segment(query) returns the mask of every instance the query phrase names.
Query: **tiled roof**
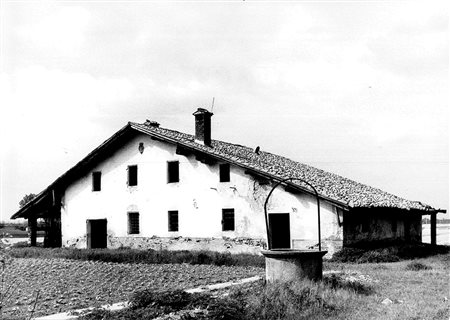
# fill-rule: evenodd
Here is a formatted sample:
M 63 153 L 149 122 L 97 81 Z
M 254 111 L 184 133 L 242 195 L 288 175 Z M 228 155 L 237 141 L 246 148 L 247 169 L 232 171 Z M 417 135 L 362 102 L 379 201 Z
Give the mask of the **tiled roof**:
M 228 161 L 242 167 L 280 179 L 287 178 L 298 178 L 303 179 L 314 185 L 320 195 L 349 207 L 386 207 L 406 209 L 433 210 L 433 208 L 420 202 L 407 200 L 383 191 L 325 171 L 262 150 L 257 155 L 252 148 L 213 139 L 210 147 L 194 142 L 194 136 L 176 131 L 144 124 L 130 123 L 131 127 L 141 132 L 156 136 L 169 141 L 174 142 Z M 300 182 L 293 182 L 300 187 L 312 190 L 307 185 Z

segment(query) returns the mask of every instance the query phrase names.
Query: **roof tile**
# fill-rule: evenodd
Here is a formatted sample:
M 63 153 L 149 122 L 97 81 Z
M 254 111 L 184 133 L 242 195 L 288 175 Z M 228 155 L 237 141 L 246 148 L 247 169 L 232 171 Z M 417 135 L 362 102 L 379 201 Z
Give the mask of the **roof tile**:
M 298 162 L 292 160 L 285 157 L 262 151 L 256 154 L 252 148 L 217 140 L 212 140 L 211 147 L 206 146 L 196 143 L 193 135 L 188 134 L 160 127 L 154 127 L 144 124 L 130 123 L 132 127 L 140 131 L 157 135 L 175 141 L 212 155 L 218 156 L 232 163 L 274 176 L 280 179 L 292 177 L 303 179 L 315 186 L 319 194 L 341 203 L 345 204 L 351 207 L 392 207 L 406 209 L 431 210 L 432 208 L 417 201 L 410 201 L 391 194 L 374 187 L 368 186 L 332 173 Z M 293 183 L 304 188 L 310 189 L 310 187 L 300 182 Z

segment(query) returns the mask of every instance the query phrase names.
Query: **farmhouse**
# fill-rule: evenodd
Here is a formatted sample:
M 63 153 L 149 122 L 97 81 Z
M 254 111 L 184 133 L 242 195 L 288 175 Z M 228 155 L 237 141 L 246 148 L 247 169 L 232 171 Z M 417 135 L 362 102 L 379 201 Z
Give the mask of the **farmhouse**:
M 421 220 L 423 215 L 431 215 L 432 232 L 436 230 L 436 213 L 446 211 L 433 208 L 418 201 L 409 201 L 383 191 L 307 165 L 262 150 L 211 139 L 211 112 L 200 107 L 195 113 L 195 136 L 160 127 L 159 123 L 148 120 L 142 124 L 130 122 L 52 183 L 34 199 L 11 217 L 28 219 L 31 243 L 36 244 L 36 222 L 40 217 L 47 222 L 45 245 L 52 247 L 63 246 L 85 248 L 121 247 L 181 249 L 206 249 L 235 252 L 257 252 L 266 245 L 266 225 L 263 207 L 266 199 L 274 184 L 288 178 L 302 179 L 287 181 L 274 191 L 268 203 L 268 223 L 272 236 L 271 248 L 314 248 L 318 243 L 318 208 L 315 194 L 306 181 L 317 189 L 319 197 L 322 249 L 332 252 L 343 246 L 361 246 L 394 241 L 421 242 Z

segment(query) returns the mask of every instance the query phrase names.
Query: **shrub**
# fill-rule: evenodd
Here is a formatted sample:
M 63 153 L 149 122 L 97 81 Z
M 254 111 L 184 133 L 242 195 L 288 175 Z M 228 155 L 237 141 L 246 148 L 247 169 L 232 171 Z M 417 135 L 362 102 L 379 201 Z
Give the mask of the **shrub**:
M 337 274 L 331 274 L 323 277 L 323 282 L 331 288 L 334 289 L 342 289 L 351 291 L 355 293 L 360 294 L 368 295 L 373 293 L 374 291 L 373 287 L 368 284 L 357 281 L 351 281 L 344 278 Z
M 307 319 L 312 316 L 318 316 L 330 313 L 338 307 L 328 302 L 327 296 L 330 294 L 336 294 L 337 291 L 328 290 L 319 283 L 314 283 L 307 281 L 291 284 L 281 283 L 267 284 L 262 291 L 252 295 L 248 298 L 247 303 L 246 312 L 248 319 L 260 319 L 264 320 L 281 319 L 291 320 L 296 319 Z
M 130 305 L 131 309 L 136 309 L 148 307 L 148 306 L 159 307 L 174 311 L 190 308 L 206 307 L 211 299 L 210 295 L 199 293 L 190 294 L 182 290 L 162 291 L 146 290 L 140 291 L 133 294 L 130 300 Z
M 392 262 L 396 262 L 400 261 L 400 258 L 396 255 L 389 252 L 389 250 L 380 250 L 378 251 L 369 251 L 365 252 L 361 257 L 360 255 L 359 259 L 355 262 L 360 263 L 375 263 Z
M 406 270 L 411 271 L 429 270 L 433 268 L 432 267 L 422 263 L 418 262 L 411 262 L 406 266 Z
M 109 262 L 122 263 L 138 263 L 159 264 L 176 263 L 205 264 L 233 266 L 257 266 L 261 267 L 265 265 L 264 257 L 250 254 L 237 254 L 223 253 L 208 251 L 193 251 L 141 250 L 125 248 L 113 249 L 86 249 L 64 248 L 45 248 L 29 247 L 24 245 L 15 248 L 11 251 L 11 255 L 17 258 L 61 258 L 79 260 L 85 260 Z
M 369 263 L 392 262 L 417 258 L 421 258 L 439 254 L 445 254 L 450 252 L 450 246 L 439 245 L 435 246 L 429 244 L 419 243 L 414 244 L 402 244 L 392 245 L 387 247 L 366 249 L 346 247 L 335 253 L 330 261 L 332 262 L 353 263 Z
M 208 320 L 229 320 L 227 319 L 241 320 L 246 319 L 246 314 L 245 305 L 240 301 L 236 300 L 236 298 L 228 297 L 224 297 L 226 298 L 217 299 L 212 302 L 209 306 L 208 310 L 209 310 L 207 317 Z

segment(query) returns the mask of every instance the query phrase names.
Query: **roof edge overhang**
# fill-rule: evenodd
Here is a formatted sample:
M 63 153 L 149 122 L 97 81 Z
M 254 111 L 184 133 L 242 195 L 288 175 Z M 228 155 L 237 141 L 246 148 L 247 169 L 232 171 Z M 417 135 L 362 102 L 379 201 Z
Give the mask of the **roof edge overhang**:
M 368 209 L 379 210 L 383 209 L 392 210 L 398 210 L 406 212 L 410 212 L 416 214 L 424 215 L 428 215 L 440 213 L 444 213 L 444 214 L 448 211 L 445 209 L 435 209 L 431 207 L 429 207 L 426 209 L 407 208 L 380 206 L 355 206 L 350 208 L 355 210 L 362 209 Z
M 33 209 L 50 197 L 54 197 L 54 192 L 58 191 L 61 192 L 71 180 L 76 172 L 92 163 L 104 150 L 118 140 L 128 132 L 134 130 L 173 144 L 178 145 L 196 152 L 206 153 L 209 157 L 232 164 L 255 173 L 260 176 L 276 181 L 280 181 L 286 178 L 267 173 L 247 165 L 235 162 L 220 155 L 212 153 L 209 153 L 202 148 L 176 140 L 153 131 L 144 129 L 138 124 L 129 121 L 127 124 L 96 148 L 80 161 L 58 178 L 32 200 L 11 216 L 11 219 L 22 218 L 26 218 L 33 213 Z M 355 207 L 347 203 L 330 198 L 319 193 L 319 198 L 328 202 L 344 210 L 348 210 Z M 286 182 L 284 185 L 299 191 L 315 196 L 314 191 L 307 188 L 291 182 Z M 429 210 L 410 209 L 423 212 L 423 215 L 442 212 L 446 214 L 446 210 L 430 208 Z
M 259 175 L 268 179 L 279 181 L 283 180 L 288 177 L 281 177 L 270 174 L 246 165 L 240 163 L 234 162 L 220 155 L 215 154 L 211 153 L 207 153 L 203 148 L 194 146 L 165 136 L 153 131 L 143 129 L 139 126 L 133 123 L 130 123 L 131 127 L 139 132 L 144 133 L 157 138 L 171 143 L 176 145 L 180 145 L 185 148 L 190 149 L 197 152 L 206 153 L 211 157 L 221 161 L 227 162 L 242 168 L 246 170 L 252 171 Z M 319 194 L 319 198 L 328 202 L 329 202 L 338 207 L 345 210 L 349 210 L 350 206 L 346 203 L 335 200 L 323 195 Z M 290 182 L 287 182 L 282 184 L 299 191 L 315 196 L 314 191 Z
M 48 199 L 54 199 L 54 192 L 61 192 L 77 171 L 92 163 L 101 152 L 119 139 L 130 130 L 131 126 L 129 121 L 127 124 L 91 152 L 80 161 L 59 177 L 45 189 L 41 192 L 32 200 L 12 215 L 10 219 L 24 218 L 27 219 L 30 214 L 34 214 L 38 211 L 37 207 Z

